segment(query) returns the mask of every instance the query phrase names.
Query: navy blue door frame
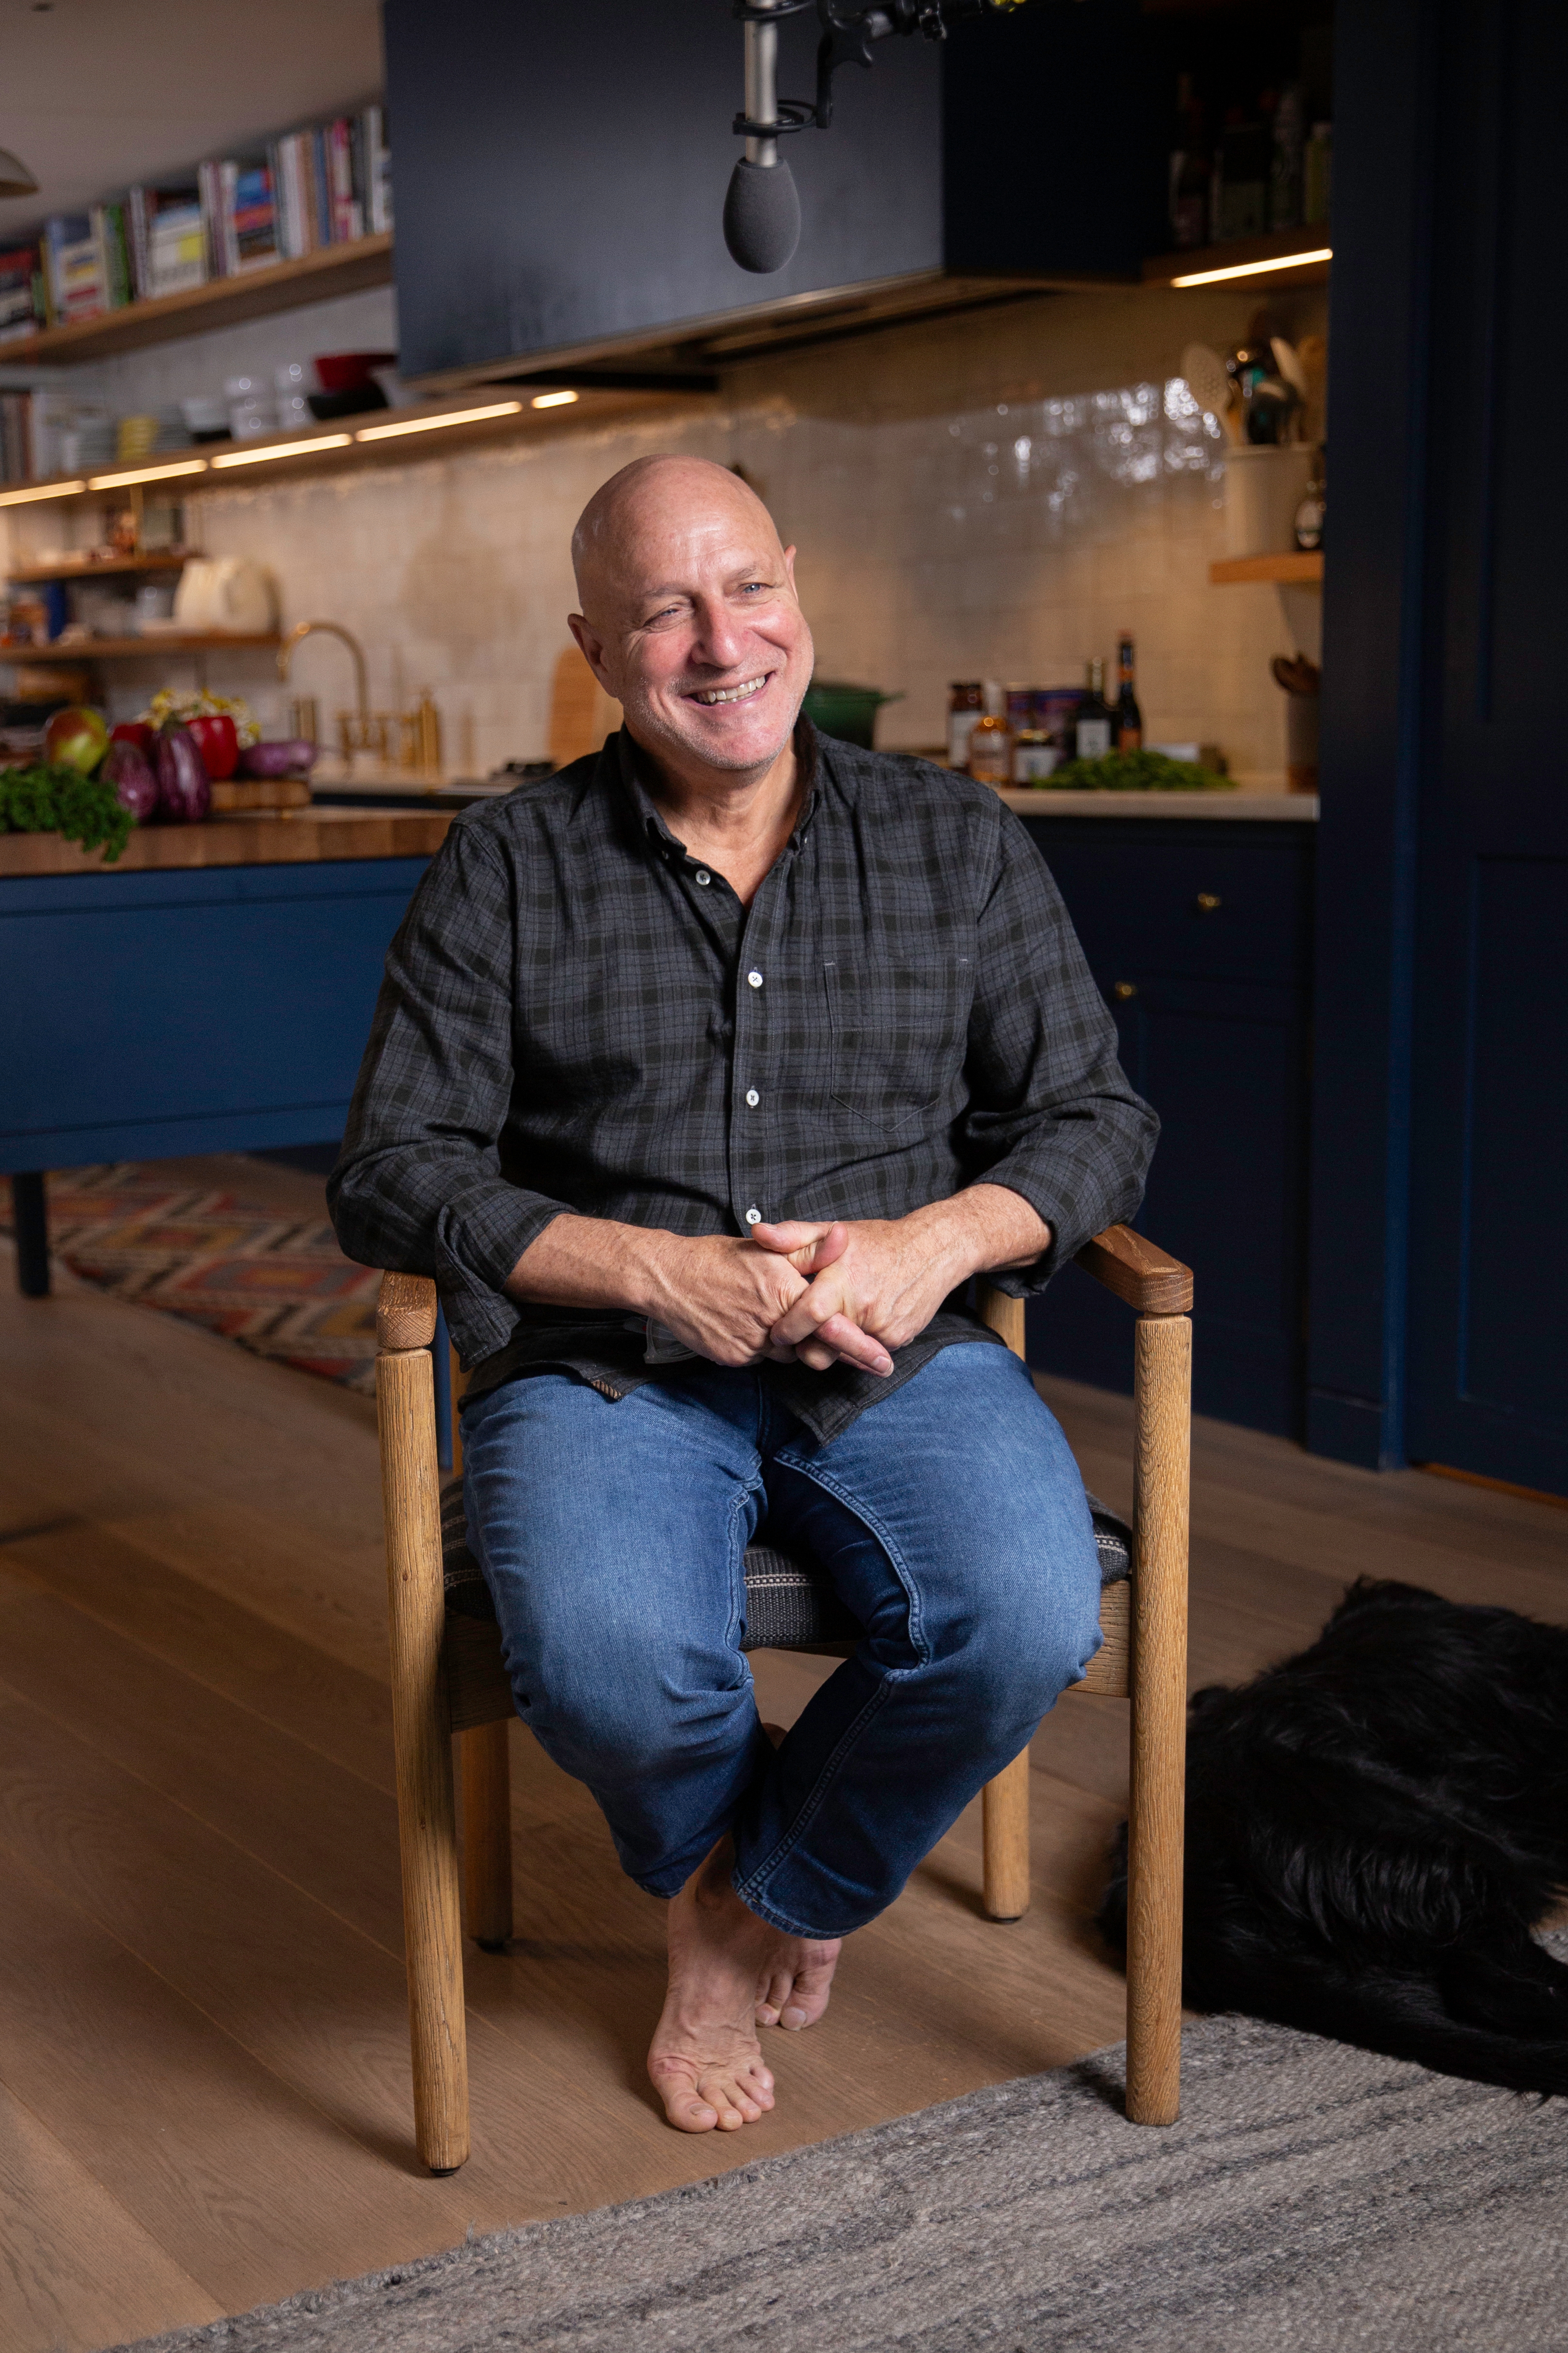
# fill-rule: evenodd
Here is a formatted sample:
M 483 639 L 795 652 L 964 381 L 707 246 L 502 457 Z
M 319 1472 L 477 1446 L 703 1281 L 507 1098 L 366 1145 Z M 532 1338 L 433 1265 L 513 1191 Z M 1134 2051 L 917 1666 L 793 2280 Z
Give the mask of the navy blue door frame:
M 1568 800 L 1563 780 L 1563 576 L 1568 544 L 1568 480 L 1548 387 L 1568 373 L 1568 289 L 1555 108 L 1568 66 L 1568 17 L 1558 0 L 1373 0 L 1339 14 L 1321 815 L 1319 847 L 1308 1445 L 1373 1468 L 1426 1459 L 1534 1487 L 1568 1492 L 1568 1389 L 1560 1339 L 1568 1301 L 1555 1226 L 1568 1143 L 1563 1071 L 1568 1058 Z
M 1376 0 L 1340 12 L 1336 22 L 1334 247 L 1330 346 L 1331 524 L 1325 558 L 1321 803 L 1319 834 L 1307 1442 L 1310 1451 L 1375 1468 L 1403 1461 L 1409 1229 L 1409 1132 L 1413 955 L 1426 628 L 1427 395 L 1430 349 L 1436 9 L 1420 0 Z

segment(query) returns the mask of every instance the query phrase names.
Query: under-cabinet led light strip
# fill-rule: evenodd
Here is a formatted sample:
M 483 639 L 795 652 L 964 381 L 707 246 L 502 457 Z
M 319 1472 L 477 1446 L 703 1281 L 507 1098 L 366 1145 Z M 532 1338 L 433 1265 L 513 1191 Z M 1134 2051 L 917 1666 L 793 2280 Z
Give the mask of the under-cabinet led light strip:
M 87 489 L 85 480 L 74 480 L 0 492 L 0 507 L 62 498 L 77 494 Z
M 296 440 L 252 449 L 242 449 L 216 455 L 208 461 L 214 469 L 227 469 L 246 465 L 273 461 L 294 456 L 302 456 L 350 446 L 352 437 L 344 432 L 318 438 Z
M 363 443 L 518 414 L 521 411 L 522 402 L 513 399 L 490 405 L 448 413 L 381 424 L 358 429 L 354 438 Z
M 1278 270 L 1331 261 L 1332 248 L 1324 248 L 1261 260 L 1256 260 L 1175 277 L 1167 281 L 1173 288 L 1188 288 L 1274 272 Z
M 89 478 L 86 487 L 94 491 L 107 490 L 200 473 L 206 470 L 207 462 L 204 458 L 188 460 L 169 462 L 113 472 Z

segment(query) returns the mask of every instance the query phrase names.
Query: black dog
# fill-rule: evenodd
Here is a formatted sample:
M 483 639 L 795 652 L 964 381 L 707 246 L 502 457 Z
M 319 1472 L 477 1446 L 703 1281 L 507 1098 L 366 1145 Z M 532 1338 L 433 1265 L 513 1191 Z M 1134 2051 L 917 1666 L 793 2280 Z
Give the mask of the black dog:
M 1184 1996 L 1193 2008 L 1239 2010 L 1419 2063 L 1436 2071 L 1521 2090 L 1568 2093 L 1568 1972 L 1530 1934 L 1568 1882 L 1568 1632 L 1496 1608 L 1457 1606 L 1413 1586 L 1363 1578 L 1352 1587 L 1315 1645 L 1236 1691 L 1215 1686 L 1195 1694 L 1187 1738 Z M 1100 1923 L 1111 1944 L 1125 1949 L 1127 1908 L 1125 1825 Z

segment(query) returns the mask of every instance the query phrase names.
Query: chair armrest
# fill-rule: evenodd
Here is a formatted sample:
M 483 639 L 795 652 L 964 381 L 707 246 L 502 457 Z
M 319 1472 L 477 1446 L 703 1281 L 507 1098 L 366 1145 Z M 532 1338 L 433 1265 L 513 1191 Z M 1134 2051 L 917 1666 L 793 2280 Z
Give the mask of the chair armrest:
M 1191 1270 L 1124 1225 L 1113 1225 L 1091 1239 L 1077 1254 L 1075 1263 L 1131 1306 L 1143 1314 L 1172 1316 L 1189 1314 L 1193 1304 L 1194 1282 Z
M 377 1303 L 376 1326 L 378 1353 L 399 1353 L 430 1347 L 437 1330 L 437 1299 L 436 1284 L 431 1278 L 388 1271 L 383 1275 Z

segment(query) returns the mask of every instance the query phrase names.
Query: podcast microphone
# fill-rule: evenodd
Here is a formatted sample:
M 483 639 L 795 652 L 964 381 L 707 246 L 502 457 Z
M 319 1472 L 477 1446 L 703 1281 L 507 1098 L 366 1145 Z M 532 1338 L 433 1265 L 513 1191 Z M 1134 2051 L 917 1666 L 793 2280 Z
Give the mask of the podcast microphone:
M 768 275 L 783 269 L 792 258 L 799 242 L 802 223 L 799 197 L 789 164 L 778 159 L 765 165 L 746 156 L 735 164 L 723 208 L 723 235 L 731 256 L 745 271 Z
M 730 254 L 741 268 L 754 274 L 772 274 L 784 268 L 795 254 L 801 233 L 801 209 L 793 174 L 779 155 L 777 135 L 763 135 L 761 127 L 778 124 L 776 78 L 777 26 L 750 16 L 744 23 L 745 120 L 760 128 L 746 137 L 745 151 L 731 174 L 723 209 L 723 233 Z M 773 0 L 753 0 L 764 11 L 773 5 Z

